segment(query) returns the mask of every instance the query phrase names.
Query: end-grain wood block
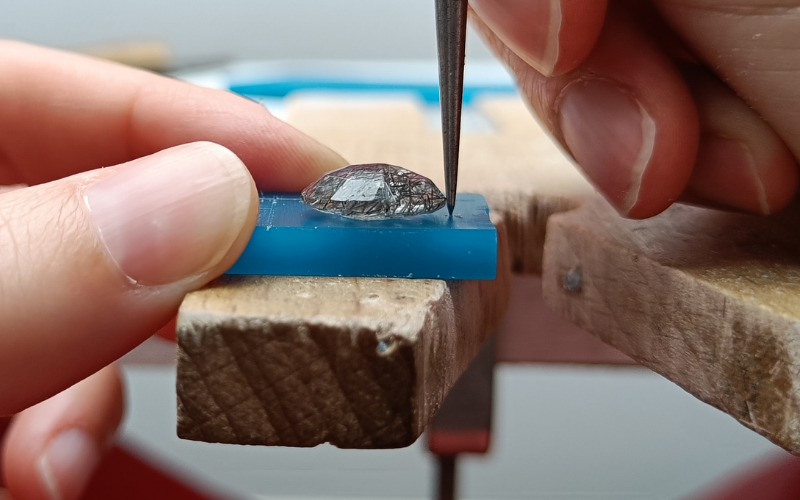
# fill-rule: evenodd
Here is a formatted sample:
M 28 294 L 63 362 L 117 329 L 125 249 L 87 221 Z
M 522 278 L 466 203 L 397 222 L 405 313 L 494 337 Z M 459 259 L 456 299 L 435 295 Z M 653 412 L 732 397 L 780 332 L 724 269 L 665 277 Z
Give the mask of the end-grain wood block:
M 510 269 L 526 273 L 540 269 L 546 219 L 550 214 L 577 206 L 592 189 L 532 118 L 520 98 L 487 98 L 476 105 L 493 130 L 462 133 L 459 191 L 484 193 L 493 211 L 503 219 L 500 242 L 503 246 L 496 282 L 449 283 L 424 281 L 309 278 L 227 278 L 212 288 L 190 295 L 182 306 L 179 327 L 179 434 L 185 438 L 219 442 L 305 446 L 328 442 L 343 447 L 387 447 L 408 445 L 420 434 L 445 394 L 499 320 L 507 304 Z M 387 162 L 410 168 L 443 184 L 441 133 L 430 125 L 419 103 L 411 99 L 375 100 L 306 97 L 291 101 L 286 118 L 293 125 L 335 149 L 352 163 Z
M 498 222 L 498 278 L 487 281 L 458 281 L 358 278 L 226 276 L 209 288 L 190 294 L 181 306 L 178 321 L 178 434 L 182 438 L 209 442 L 285 446 L 313 446 L 328 442 L 341 448 L 390 448 L 410 445 L 420 435 L 449 390 L 499 322 L 507 306 L 510 285 L 507 240 L 502 224 Z
M 604 341 L 676 383 L 700 399 L 716 407 L 795 454 L 800 454 L 800 241 L 800 211 L 795 207 L 779 217 L 765 218 L 678 205 L 651 220 L 637 221 L 621 219 L 604 201 L 596 199 L 574 211 L 556 215 L 549 220 L 545 250 L 543 284 L 545 301 L 567 318 L 599 336 Z

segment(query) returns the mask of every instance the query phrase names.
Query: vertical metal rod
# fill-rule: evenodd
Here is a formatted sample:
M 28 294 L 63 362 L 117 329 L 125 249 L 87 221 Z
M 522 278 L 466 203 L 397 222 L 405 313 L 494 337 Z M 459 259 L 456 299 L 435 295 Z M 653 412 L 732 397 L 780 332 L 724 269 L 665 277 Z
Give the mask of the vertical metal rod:
M 445 456 L 441 455 L 437 456 L 438 464 L 438 500 L 456 500 L 456 456 L 452 455 Z
M 442 113 L 442 125 L 446 196 L 448 209 L 451 215 L 455 204 L 457 183 L 463 92 L 463 80 L 466 34 L 467 10 L 467 0 L 436 0 L 436 16 L 440 82 L 440 101 Z

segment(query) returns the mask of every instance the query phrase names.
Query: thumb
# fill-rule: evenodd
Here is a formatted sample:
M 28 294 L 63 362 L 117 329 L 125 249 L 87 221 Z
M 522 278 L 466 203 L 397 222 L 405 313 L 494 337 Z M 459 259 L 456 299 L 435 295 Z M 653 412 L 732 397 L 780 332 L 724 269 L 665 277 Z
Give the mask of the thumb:
M 213 143 L 195 143 L 172 148 L 128 163 L 0 195 L 0 415 L 12 414 L 52 395 L 95 372 L 137 345 L 170 319 L 186 292 L 200 287 L 226 270 L 243 250 L 256 223 L 258 200 L 254 183 L 244 164 L 230 151 Z

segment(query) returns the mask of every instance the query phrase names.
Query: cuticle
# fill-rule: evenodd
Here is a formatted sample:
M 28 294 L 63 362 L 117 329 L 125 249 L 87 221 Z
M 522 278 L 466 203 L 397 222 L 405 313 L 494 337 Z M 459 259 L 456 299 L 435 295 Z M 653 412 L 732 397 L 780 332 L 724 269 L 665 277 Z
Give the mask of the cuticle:
M 92 187 L 98 180 L 102 180 L 102 177 L 98 179 L 96 175 L 89 179 L 85 179 L 80 182 L 76 183 L 75 190 L 76 196 L 83 201 L 83 208 L 88 219 L 88 223 L 93 227 L 97 243 L 102 249 L 104 256 L 111 262 L 118 273 L 125 281 L 128 286 L 134 288 L 147 286 L 141 284 L 136 280 L 125 273 L 117 260 L 111 254 L 104 239 L 102 231 L 93 217 L 91 204 L 87 192 L 88 188 Z

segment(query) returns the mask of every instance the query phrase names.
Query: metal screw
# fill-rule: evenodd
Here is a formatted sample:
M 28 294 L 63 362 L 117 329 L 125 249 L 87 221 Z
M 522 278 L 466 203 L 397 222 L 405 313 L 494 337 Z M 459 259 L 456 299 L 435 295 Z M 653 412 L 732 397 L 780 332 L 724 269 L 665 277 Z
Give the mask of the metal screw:
M 376 350 L 376 351 L 380 356 L 380 354 L 384 354 L 388 351 L 389 351 L 392 346 L 390 343 L 385 340 L 381 340 L 378 344 Z
M 564 278 L 563 285 L 564 290 L 568 292 L 575 293 L 580 292 L 582 287 L 582 270 L 580 266 L 576 266 L 568 271 Z

